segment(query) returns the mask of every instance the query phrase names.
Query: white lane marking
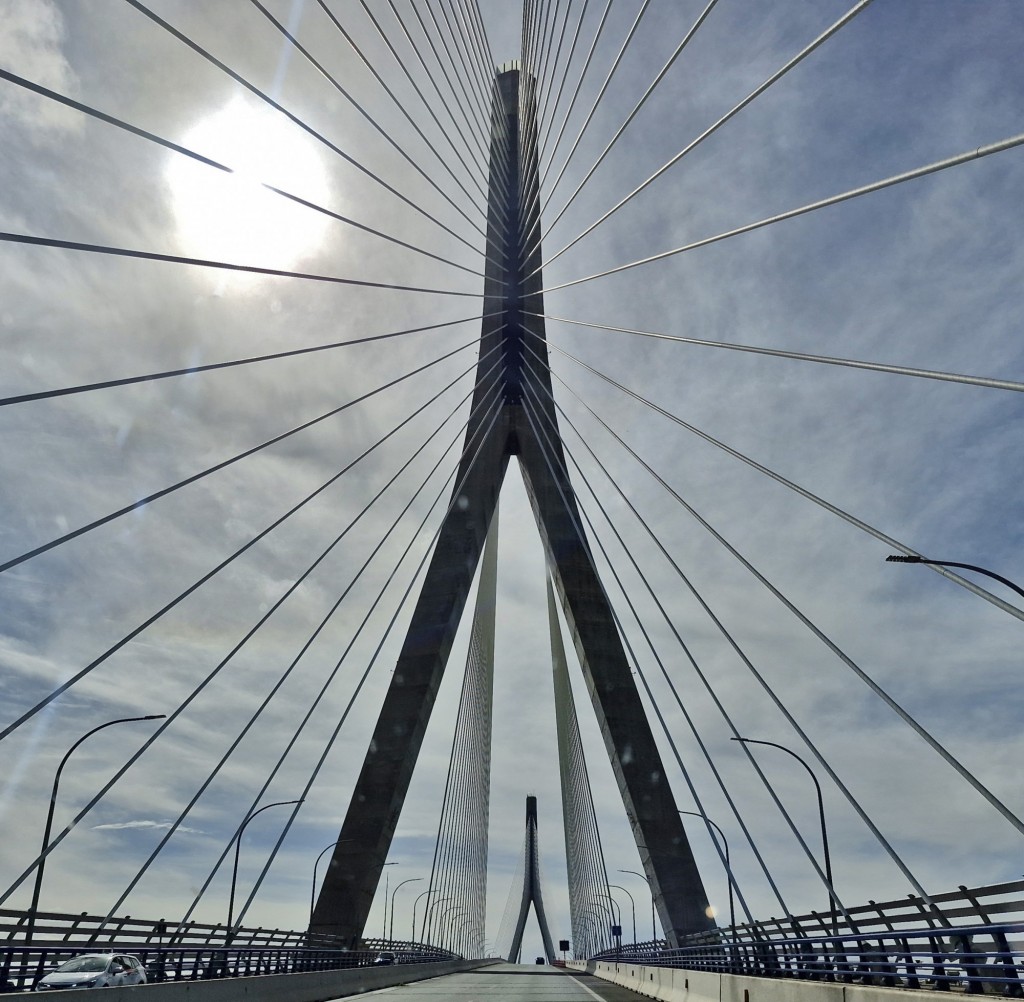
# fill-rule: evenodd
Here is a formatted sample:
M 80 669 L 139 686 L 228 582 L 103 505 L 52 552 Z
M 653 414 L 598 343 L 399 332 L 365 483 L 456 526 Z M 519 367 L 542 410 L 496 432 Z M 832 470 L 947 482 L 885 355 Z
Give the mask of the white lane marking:
M 600 1002 L 607 1002 L 603 999 L 591 989 L 579 981 L 573 975 L 568 975 L 569 978 L 592 997 Z

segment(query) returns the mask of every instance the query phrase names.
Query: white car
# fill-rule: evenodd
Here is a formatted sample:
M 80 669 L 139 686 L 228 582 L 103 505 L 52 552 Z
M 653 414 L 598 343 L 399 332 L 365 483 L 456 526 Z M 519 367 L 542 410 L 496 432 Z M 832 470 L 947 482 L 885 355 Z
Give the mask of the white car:
M 142 984 L 146 982 L 145 970 L 137 957 L 123 954 L 87 954 L 66 961 L 40 979 L 34 986 L 35 991 L 58 990 Z

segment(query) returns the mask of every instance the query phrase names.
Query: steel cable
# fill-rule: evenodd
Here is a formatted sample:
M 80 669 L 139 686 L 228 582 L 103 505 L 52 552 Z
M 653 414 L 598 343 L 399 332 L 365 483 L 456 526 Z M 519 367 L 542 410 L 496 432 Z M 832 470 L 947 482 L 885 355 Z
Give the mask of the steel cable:
M 125 645 L 201 585 L 278 523 L 275 523 L 231 557 L 205 575 L 156 613 L 114 644 L 80 671 L 52 691 L 0 732 L 0 740 L 6 737 Z M 0 566 L 0 570 L 7 569 L 76 536 L 137 508 L 138 504 L 149 503 L 147 498 L 75 530 L 60 539 L 54 540 Z M 257 450 L 249 450 L 231 459 L 150 496 L 153 500 L 195 481 L 205 475 L 251 454 Z M 442 360 L 438 359 L 428 365 L 412 371 L 404 376 L 334 410 L 331 414 L 337 413 L 366 398 L 410 377 Z M 294 429 L 272 441 L 279 441 L 299 429 Z M 329 415 L 325 415 L 298 428 L 307 427 Z M 475 340 L 455 351 L 461 351 L 476 344 Z M 265 447 L 269 442 L 255 449 Z M 463 375 L 473 370 L 467 369 Z
M 224 73 L 270 107 L 282 114 L 309 135 L 405 204 L 467 246 L 477 250 L 469 241 L 423 209 L 418 203 L 401 192 L 354 158 L 272 98 L 233 70 L 176 28 L 150 10 L 139 0 L 124 0 L 129 4 Z M 462 209 L 453 203 L 453 207 L 462 215 Z M 354 107 L 360 110 L 353 101 Z
M 548 263 L 552 262 L 590 233 L 677 163 L 685 156 L 793 69 L 857 16 L 865 10 L 872 0 L 859 0 L 845 14 L 754 90 L 631 192 L 600 217 L 586 229 L 548 259 Z
M 383 535 L 369 557 L 364 562 L 343 592 L 306 641 L 285 670 L 275 682 L 270 692 L 256 709 L 182 811 L 164 834 L 145 862 L 110 909 L 104 921 L 109 921 L 131 892 L 226 764 L 297 666 L 299 662 L 325 628 L 368 566 L 398 525 L 400 520 L 456 442 L 461 430 L 450 444 L 392 525 Z M 313 566 L 317 566 L 354 528 L 387 491 L 424 451 L 472 394 L 472 389 L 458 403 L 336 537 L 330 543 Z M 454 385 L 454 381 L 412 413 L 354 462 L 359 461 L 420 414 Z M 311 572 L 307 571 L 296 583 L 300 583 Z
M 237 651 L 241 649 L 284 602 L 324 559 L 329 551 L 325 551 L 273 604 L 234 646 L 228 654 L 191 692 L 181 704 L 170 714 L 163 721 L 137 752 L 124 763 L 115 774 L 74 817 L 69 825 L 53 839 L 29 868 L 25 870 L 0 898 L 1 905 L 35 869 L 37 865 L 49 855 L 120 779 L 134 763 L 175 721 L 185 710 L 220 673 Z
M 554 345 L 547 345 L 657 413 L 712 445 L 737 459 L 868 534 L 905 554 L 920 556 L 912 548 L 853 515 L 731 447 L 661 407 L 567 352 Z M 934 570 L 1018 619 L 1024 620 L 1024 611 L 1012 605 L 978 585 L 945 568 L 934 566 Z

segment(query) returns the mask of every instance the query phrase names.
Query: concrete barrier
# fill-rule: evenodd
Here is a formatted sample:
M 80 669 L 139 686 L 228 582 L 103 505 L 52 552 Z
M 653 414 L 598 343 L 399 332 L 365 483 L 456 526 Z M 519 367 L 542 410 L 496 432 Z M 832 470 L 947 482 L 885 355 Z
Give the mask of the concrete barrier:
M 784 979 L 758 978 L 661 967 L 645 967 L 634 963 L 586 962 L 567 962 L 566 969 L 589 973 L 646 996 L 668 1002 L 820 1002 L 911 1002 L 949 1002 L 950 993 Z
M 472 960 L 361 967 L 342 970 L 160 983 L 90 990 L 85 994 L 90 1002 L 247 1002 L 319 1002 L 479 968 L 501 962 L 497 960 Z M 48 998 L 58 994 L 73 995 L 81 1001 L 83 993 L 77 989 L 64 992 L 47 992 L 39 996 Z M 130 996 L 140 993 L 140 999 L 132 1000 Z

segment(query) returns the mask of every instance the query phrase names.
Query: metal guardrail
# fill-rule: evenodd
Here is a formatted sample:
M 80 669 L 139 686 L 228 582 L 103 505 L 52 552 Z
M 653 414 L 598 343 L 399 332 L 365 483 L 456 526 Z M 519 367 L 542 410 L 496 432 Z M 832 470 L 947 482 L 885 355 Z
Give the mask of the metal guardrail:
M 396 963 L 424 963 L 455 959 L 452 952 L 417 942 L 364 939 L 359 950 L 336 949 L 333 943 L 316 943 L 306 931 L 254 928 L 236 928 L 228 944 L 225 926 L 133 919 L 129 916 L 108 918 L 85 914 L 39 913 L 32 945 L 24 942 L 28 913 L 0 909 L 0 993 L 28 990 L 56 965 L 84 953 L 129 954 L 138 957 L 146 969 L 148 981 L 175 981 L 347 969 L 373 965 L 381 953 L 394 953 Z
M 938 991 L 963 990 L 972 995 L 988 991 L 1016 998 L 1024 998 L 1024 981 L 1020 964 L 1024 950 L 1010 947 L 1010 937 L 1024 935 L 1024 922 L 1000 926 L 957 927 L 939 935 L 930 927 L 879 936 L 799 937 L 736 942 L 723 935 L 719 942 L 655 951 L 646 943 L 641 950 L 608 951 L 593 959 L 751 976 L 796 979 Z
M 94 947 L 98 950 L 115 943 L 122 944 L 178 946 L 223 945 L 227 932 L 225 925 L 194 922 L 176 922 L 164 920 L 136 919 L 129 916 L 102 917 L 83 913 L 78 914 L 39 912 L 36 918 L 34 938 L 41 941 L 70 943 L 81 947 Z M 247 945 L 260 945 L 284 947 L 309 945 L 306 931 L 241 927 L 236 930 L 234 939 Z M 28 922 L 28 912 L 0 908 L 0 943 L 13 944 L 24 941 Z
M 678 949 L 667 949 L 664 943 L 632 944 L 604 952 L 594 959 L 759 976 L 808 979 L 943 991 L 957 988 L 975 994 L 994 990 L 1010 997 L 1024 997 L 1024 882 L 1017 881 L 968 889 L 965 885 L 956 891 L 932 896 L 930 902 L 916 896 L 849 909 L 846 914 L 813 912 L 808 915 L 728 927 L 690 940 Z
M 317 948 L 273 947 L 262 946 L 178 947 L 159 946 L 143 947 L 130 943 L 108 944 L 101 949 L 77 947 L 59 943 L 41 943 L 35 946 L 0 946 L 0 992 L 14 992 L 28 990 L 56 965 L 83 953 L 97 952 L 135 955 L 144 965 L 148 982 L 186 981 L 279 974 L 295 974 L 373 966 L 382 952 L 394 953 L 394 964 L 419 964 L 454 959 L 450 952 L 409 944 L 384 944 L 382 948 L 371 948 L 355 951 Z

